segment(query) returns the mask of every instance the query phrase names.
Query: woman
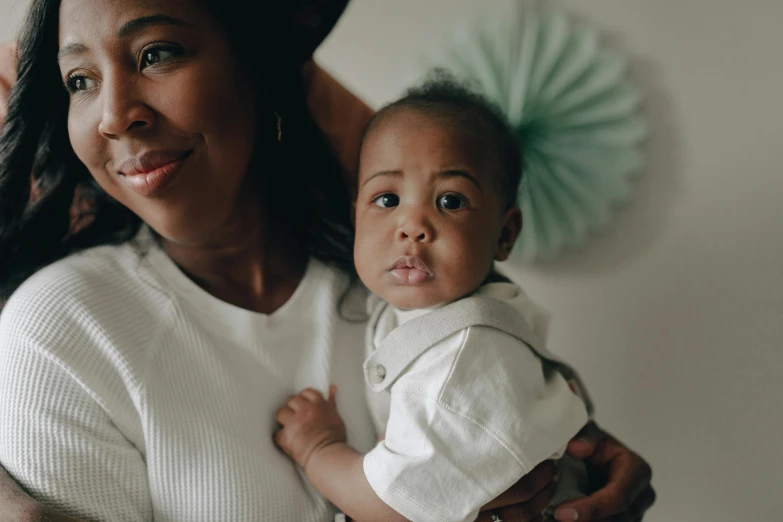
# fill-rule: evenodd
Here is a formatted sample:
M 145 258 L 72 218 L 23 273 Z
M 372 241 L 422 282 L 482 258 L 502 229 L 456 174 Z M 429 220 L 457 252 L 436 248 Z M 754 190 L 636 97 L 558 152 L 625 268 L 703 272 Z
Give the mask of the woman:
M 353 445 L 365 450 L 375 442 L 362 394 L 361 345 L 363 325 L 346 319 L 351 287 L 351 236 L 347 194 L 339 165 L 308 111 L 300 67 L 319 37 L 305 43 L 290 2 L 264 3 L 264 17 L 253 16 L 238 2 L 87 0 L 34 0 L 19 48 L 18 82 L 12 91 L 0 151 L 0 299 L 10 298 L 0 318 L 0 463 L 41 504 L 28 500 L 5 478 L 0 504 L 16 520 L 72 515 L 95 520 L 330 520 L 332 510 L 273 446 L 274 411 L 290 393 L 301 388 L 340 384 L 339 404 Z M 571 449 L 609 477 L 606 487 L 560 513 L 565 520 L 636 520 L 652 501 L 648 465 L 616 441 L 599 433 L 590 440 L 573 442 Z M 503 520 L 532 520 L 548 502 L 553 478 L 551 469 L 543 465 L 489 507 Z M 351 145 L 341 141 L 340 156 L 348 161 Z M 311 82 L 325 78 L 308 66 Z M 333 9 L 334 4 L 316 2 L 318 9 Z

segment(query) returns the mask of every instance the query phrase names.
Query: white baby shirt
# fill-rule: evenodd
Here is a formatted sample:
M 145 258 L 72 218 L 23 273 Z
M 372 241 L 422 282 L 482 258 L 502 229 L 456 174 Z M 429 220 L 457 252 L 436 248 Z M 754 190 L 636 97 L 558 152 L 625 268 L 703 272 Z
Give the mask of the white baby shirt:
M 373 311 L 367 334 L 367 359 L 364 366 L 370 408 L 376 427 L 386 438 L 364 457 L 364 470 L 369 483 L 384 502 L 411 521 L 470 521 L 476 519 L 480 507 L 498 496 L 544 460 L 561 457 L 567 443 L 588 421 L 589 400 L 585 394 L 582 401 L 572 389 L 563 374 L 578 381 L 578 376 L 544 348 L 546 317 L 517 286 L 508 282 L 484 285 L 475 295 L 434 310 L 401 311 L 374 297 L 368 302 Z M 448 328 L 461 323 L 468 326 L 451 332 Z

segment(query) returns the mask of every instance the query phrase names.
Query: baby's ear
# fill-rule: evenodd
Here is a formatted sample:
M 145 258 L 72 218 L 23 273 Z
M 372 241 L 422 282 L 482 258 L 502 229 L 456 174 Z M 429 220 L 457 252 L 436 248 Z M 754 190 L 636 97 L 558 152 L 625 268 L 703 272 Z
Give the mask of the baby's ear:
M 496 248 L 495 261 L 504 261 L 508 259 L 515 243 L 521 231 L 523 222 L 521 209 L 515 206 L 507 211 L 503 218 L 503 224 Z

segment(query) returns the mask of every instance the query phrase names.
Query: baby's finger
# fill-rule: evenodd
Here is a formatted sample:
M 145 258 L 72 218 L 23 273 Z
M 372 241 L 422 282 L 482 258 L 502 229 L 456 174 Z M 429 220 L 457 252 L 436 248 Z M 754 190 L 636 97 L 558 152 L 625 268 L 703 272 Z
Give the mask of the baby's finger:
M 286 405 L 290 408 L 295 412 L 301 411 L 304 407 L 308 406 L 309 401 L 300 395 L 295 395 L 289 399 Z
M 276 418 L 277 422 L 283 425 L 287 424 L 296 414 L 292 409 L 287 406 L 285 406 L 277 410 L 276 414 Z
M 273 438 L 275 445 L 281 449 L 288 455 L 288 438 L 286 434 L 283 430 L 280 430 L 275 433 Z
M 335 385 L 331 385 L 329 389 L 329 392 L 328 401 L 332 403 L 332 404 L 336 404 L 336 392 L 337 388 Z
M 317 403 L 323 401 L 323 397 L 321 393 L 311 388 L 309 388 L 302 391 L 300 395 L 312 402 Z

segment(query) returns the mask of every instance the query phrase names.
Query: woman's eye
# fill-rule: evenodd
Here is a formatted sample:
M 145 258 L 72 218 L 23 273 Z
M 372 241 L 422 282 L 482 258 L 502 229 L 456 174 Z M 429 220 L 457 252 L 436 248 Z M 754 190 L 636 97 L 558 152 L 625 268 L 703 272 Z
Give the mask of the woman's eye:
M 67 78 L 65 83 L 68 91 L 72 93 L 89 90 L 94 87 L 96 83 L 94 79 L 84 76 L 79 75 L 77 76 L 72 76 Z
M 454 194 L 445 194 L 447 195 L 440 196 L 438 200 L 438 207 L 448 210 L 457 210 L 465 206 L 467 202 L 464 197 Z
M 179 52 L 176 48 L 152 47 L 143 51 L 141 58 L 141 63 L 140 68 L 143 69 L 149 66 L 164 62 L 178 56 Z
M 382 194 L 374 199 L 374 203 L 378 206 L 384 208 L 390 208 L 398 206 L 399 202 L 399 197 L 394 194 Z

